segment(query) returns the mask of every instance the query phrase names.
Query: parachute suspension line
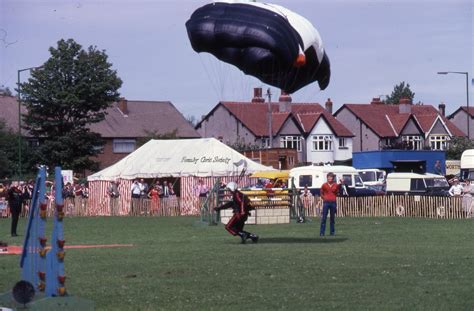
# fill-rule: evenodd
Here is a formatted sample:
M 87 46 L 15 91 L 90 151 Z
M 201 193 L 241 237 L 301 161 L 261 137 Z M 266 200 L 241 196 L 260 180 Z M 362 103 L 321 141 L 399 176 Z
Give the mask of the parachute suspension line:
M 214 78 L 215 76 L 215 80 L 216 92 L 217 90 L 219 100 L 223 100 L 222 87 L 222 81 L 221 77 L 219 73 L 218 67 L 221 63 L 217 61 L 211 56 L 208 60 L 208 66 L 212 72 L 211 73 Z
M 199 58 L 202 66 L 206 74 L 211 85 L 215 92 L 217 97 L 219 97 L 219 94 L 216 86 L 205 64 L 204 63 L 203 59 L 200 53 L 198 53 Z
M 296 67 L 297 69 L 296 68 L 296 73 L 294 79 L 291 80 L 293 80 L 289 86 L 288 84 L 288 80 L 285 84 L 285 89 L 292 88 L 296 82 L 297 80 L 297 78 L 300 72 L 300 68 L 302 67 Z

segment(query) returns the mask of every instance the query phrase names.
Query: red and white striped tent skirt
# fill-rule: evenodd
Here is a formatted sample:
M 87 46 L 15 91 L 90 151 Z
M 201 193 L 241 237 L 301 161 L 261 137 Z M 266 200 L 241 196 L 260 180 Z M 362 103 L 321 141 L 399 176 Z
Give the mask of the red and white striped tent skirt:
M 180 186 L 181 192 L 179 200 L 181 215 L 199 215 L 201 206 L 198 194 L 195 192 L 199 180 L 203 180 L 204 184 L 211 190 L 218 178 L 225 183 L 232 181 L 238 182 L 239 186 L 245 186 L 250 184 L 251 180 L 249 176 L 240 177 L 234 176 L 210 177 L 198 177 L 190 176 L 180 178 Z M 88 216 L 111 216 L 110 203 L 110 197 L 106 193 L 111 181 L 99 180 L 94 181 L 89 181 L 89 193 Z M 120 193 L 119 202 L 119 215 L 127 215 L 130 213 L 131 199 L 131 187 L 133 180 L 123 179 L 118 179 L 119 183 L 118 188 Z

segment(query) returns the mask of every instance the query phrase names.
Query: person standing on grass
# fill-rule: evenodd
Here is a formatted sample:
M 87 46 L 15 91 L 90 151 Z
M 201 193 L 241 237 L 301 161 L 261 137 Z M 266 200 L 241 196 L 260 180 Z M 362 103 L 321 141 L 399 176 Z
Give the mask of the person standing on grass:
M 119 180 L 117 179 L 113 181 L 112 180 L 107 190 L 107 194 L 109 195 L 110 199 L 110 212 L 111 216 L 116 216 L 118 215 L 119 205 L 119 201 L 118 199 L 120 195 L 119 189 L 118 188 L 119 184 Z
M 300 198 L 304 207 L 307 211 L 311 209 L 313 205 L 314 201 L 313 195 L 312 194 L 309 190 L 306 184 L 304 188 L 304 189 L 300 196 Z M 317 216 L 320 216 L 320 212 L 318 207 L 317 213 L 316 211 Z
M 152 199 L 151 200 L 151 212 L 152 214 L 156 214 L 159 212 L 160 200 L 160 193 L 158 189 L 158 184 L 154 184 L 156 185 L 152 186 L 148 193 L 148 198 Z
M 474 186 L 469 179 L 467 179 L 463 182 L 465 183 L 463 187 L 463 194 L 462 203 L 463 209 L 466 213 L 468 217 L 471 217 L 473 211 L 472 210 L 472 195 L 474 192 Z
M 458 179 L 454 179 L 453 184 L 449 190 L 449 195 L 453 197 L 458 197 L 462 196 L 463 192 L 463 186 L 460 184 Z
M 328 213 L 330 213 L 330 235 L 335 235 L 335 217 L 337 209 L 336 200 L 341 188 L 343 182 L 339 183 L 335 182 L 335 173 L 327 173 L 327 182 L 322 185 L 320 191 L 320 195 L 323 201 L 323 208 L 321 221 L 320 232 L 320 237 L 325 235 L 326 224 Z
M 18 185 L 15 181 L 12 185 L 8 191 L 7 195 L 7 199 L 10 209 L 12 219 L 11 226 L 11 236 L 14 237 L 18 236 L 17 233 L 17 226 L 22 206 L 24 200 L 24 196 L 23 192 L 19 189 Z
M 141 195 L 142 190 L 142 186 L 139 182 L 138 179 L 135 179 L 131 186 L 131 197 L 134 199 L 139 199 Z
M 253 208 L 247 196 L 237 190 L 237 184 L 234 182 L 229 182 L 226 187 L 232 194 L 232 200 L 218 207 L 215 207 L 214 210 L 218 212 L 223 209 L 233 208 L 233 215 L 225 227 L 226 230 L 231 234 L 235 236 L 240 236 L 242 245 L 246 243 L 247 239 L 251 239 L 253 243 L 257 243 L 259 238 L 258 236 L 249 232 L 243 230 L 246 221 L 250 215 L 250 212 Z

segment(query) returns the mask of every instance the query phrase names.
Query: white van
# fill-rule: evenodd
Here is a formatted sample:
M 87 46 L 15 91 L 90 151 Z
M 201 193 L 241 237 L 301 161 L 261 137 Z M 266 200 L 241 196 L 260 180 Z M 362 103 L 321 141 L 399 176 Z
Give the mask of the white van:
M 290 170 L 289 177 L 289 183 L 292 187 L 292 181 L 297 189 L 303 189 L 306 185 L 314 195 L 319 195 L 320 189 L 323 183 L 327 181 L 327 174 L 331 172 L 336 175 L 336 181 L 343 180 L 348 189 L 349 195 L 376 195 L 375 191 L 367 189 L 364 185 L 363 182 L 355 168 L 348 166 L 306 166 L 302 167 L 297 167 Z
M 473 180 L 474 178 L 474 149 L 468 149 L 463 152 L 461 157 L 460 166 L 461 171 L 460 175 L 461 179 L 466 179 Z
M 383 186 L 385 181 L 386 173 L 384 170 L 376 169 L 359 169 L 357 170 L 365 186 Z
M 386 190 L 387 194 L 403 194 L 424 195 L 447 196 L 449 195 L 449 184 L 444 176 L 428 173 L 424 174 L 410 173 L 388 173 L 386 180 Z

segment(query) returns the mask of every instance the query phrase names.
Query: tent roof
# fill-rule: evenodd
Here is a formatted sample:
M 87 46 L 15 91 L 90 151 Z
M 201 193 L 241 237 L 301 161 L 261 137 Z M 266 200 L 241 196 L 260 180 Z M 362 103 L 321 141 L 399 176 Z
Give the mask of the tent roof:
M 273 170 L 273 168 L 262 165 L 251 160 L 214 138 L 204 138 L 202 139 L 166 140 L 151 140 L 115 164 L 87 177 L 89 181 L 100 180 L 113 180 L 117 178 L 125 179 L 144 178 L 174 177 L 193 176 L 201 177 L 212 176 L 239 176 L 246 165 L 246 174 L 250 174 L 256 171 Z

